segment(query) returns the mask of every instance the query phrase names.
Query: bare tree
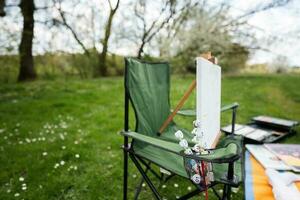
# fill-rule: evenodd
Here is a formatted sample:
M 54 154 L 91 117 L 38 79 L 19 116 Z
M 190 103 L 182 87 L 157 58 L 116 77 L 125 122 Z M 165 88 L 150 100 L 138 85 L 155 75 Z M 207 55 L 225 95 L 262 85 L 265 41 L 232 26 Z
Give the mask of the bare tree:
M 108 1 L 109 9 L 109 14 L 106 23 L 104 31 L 104 37 L 99 41 L 102 45 L 102 50 L 101 52 L 97 52 L 98 56 L 98 65 L 94 71 L 94 75 L 95 77 L 102 76 L 107 76 L 107 70 L 108 66 L 106 61 L 109 44 L 109 39 L 111 35 L 111 31 L 114 17 L 118 9 L 120 4 L 120 0 L 117 0 L 115 6 L 113 6 L 111 0 L 106 0 Z M 61 20 L 61 21 L 56 20 L 56 22 L 62 25 L 63 25 L 69 30 L 76 41 L 81 47 L 87 56 L 90 56 L 88 49 L 84 44 L 78 35 L 75 30 L 67 20 L 66 15 L 68 13 L 64 12 L 61 6 L 62 0 L 53 0 L 53 2 L 55 2 L 57 6 L 56 7 L 59 13 Z M 95 36 L 93 38 L 93 49 L 96 50 L 95 45 Z M 92 30 L 95 30 L 94 25 L 92 22 Z M 92 10 L 92 16 L 90 17 L 94 18 L 94 13 Z M 95 35 L 96 34 L 94 32 L 93 35 Z
M 135 6 L 135 14 L 137 18 L 141 21 L 143 28 L 141 37 L 141 41 L 138 49 L 137 56 L 140 59 L 142 55 L 144 50 L 145 45 L 150 42 L 153 38 L 160 30 L 166 26 L 171 19 L 175 11 L 176 2 L 167 0 L 164 3 L 157 18 L 153 20 L 151 24 L 149 26 L 146 17 L 146 12 L 147 6 L 146 1 L 142 0 L 138 0 Z M 160 19 L 160 17 L 166 15 L 163 19 Z
M 99 55 L 99 69 L 98 73 L 95 74 L 97 75 L 106 76 L 107 74 L 107 69 L 106 58 L 108 47 L 109 40 L 111 33 L 112 24 L 115 14 L 119 7 L 120 0 L 117 0 L 115 7 L 113 7 L 110 0 L 108 0 L 109 5 L 110 9 L 108 19 L 105 28 L 105 34 L 102 43 L 103 46 L 102 51 Z
M 184 2 L 184 3 L 174 0 L 165 0 L 160 2 L 161 6 L 159 12 L 154 19 L 150 20 L 145 17 L 148 11 L 147 1 L 140 0 L 136 2 L 134 9 L 134 13 L 140 24 L 142 24 L 142 32 L 139 37 L 140 43 L 138 44 L 137 57 L 141 58 L 144 51 L 145 46 L 151 42 L 163 30 L 167 31 L 170 37 L 171 33 L 176 33 L 180 26 L 186 18 L 190 8 L 191 8 L 197 5 L 203 1 L 197 1 L 194 3 L 190 0 Z
M 35 79 L 37 75 L 34 68 L 34 64 L 32 52 L 32 45 L 34 34 L 34 13 L 35 7 L 34 0 L 21 0 L 20 6 L 22 15 L 23 17 L 23 29 L 21 38 L 21 42 L 19 47 L 20 65 L 20 70 L 18 78 L 18 81 L 22 81 L 31 80 Z

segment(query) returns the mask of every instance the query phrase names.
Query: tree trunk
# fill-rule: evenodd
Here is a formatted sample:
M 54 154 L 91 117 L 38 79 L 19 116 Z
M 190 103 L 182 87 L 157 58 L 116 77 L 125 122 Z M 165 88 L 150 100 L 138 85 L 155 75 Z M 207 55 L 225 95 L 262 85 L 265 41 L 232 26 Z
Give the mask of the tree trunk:
M 144 49 L 145 43 L 145 41 L 143 40 L 141 45 L 140 46 L 138 51 L 137 58 L 140 59 L 142 58 L 142 54 Z
M 115 8 L 113 10 L 110 4 L 110 8 L 111 7 L 108 20 L 105 29 L 105 35 L 103 41 L 103 47 L 102 51 L 99 55 L 98 57 L 99 59 L 99 67 L 95 75 L 98 76 L 107 76 L 107 69 L 106 58 L 108 47 L 109 38 L 110 38 L 112 24 L 113 18 L 118 8 L 120 0 L 118 0 Z
M 107 71 L 106 58 L 108 47 L 108 42 L 110 35 L 112 23 L 114 13 L 112 12 L 110 12 L 107 24 L 105 30 L 105 36 L 103 40 L 103 47 L 102 51 L 99 55 L 99 70 L 98 75 L 103 76 L 107 76 Z
M 23 15 L 23 29 L 21 38 L 21 42 L 19 46 L 20 66 L 20 70 L 18 78 L 18 81 L 21 81 L 32 80 L 36 78 L 36 72 L 35 72 L 33 59 L 32 52 L 32 45 L 34 33 L 34 8 L 35 10 L 34 0 L 21 0 L 20 6 L 22 15 Z
M 0 17 L 4 17 L 6 14 L 4 9 L 5 5 L 5 0 L 0 0 Z

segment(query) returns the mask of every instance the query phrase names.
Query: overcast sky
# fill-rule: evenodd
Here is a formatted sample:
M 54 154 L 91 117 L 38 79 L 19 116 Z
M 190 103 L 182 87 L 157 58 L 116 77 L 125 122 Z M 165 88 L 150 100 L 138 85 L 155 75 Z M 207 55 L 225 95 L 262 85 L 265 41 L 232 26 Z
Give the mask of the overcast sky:
M 252 31 L 256 36 L 259 41 L 262 41 L 261 45 L 265 48 L 271 50 L 268 52 L 262 50 L 253 52 L 252 56 L 248 63 L 264 63 L 271 62 L 276 56 L 281 55 L 288 57 L 289 65 L 300 65 L 300 21 L 300 0 L 294 0 L 284 7 L 276 8 L 261 12 L 254 15 L 248 19 L 248 23 L 254 27 Z M 71 35 L 58 29 L 56 30 L 57 34 L 50 33 L 48 29 L 44 25 L 38 24 L 35 27 L 35 42 L 39 44 L 34 46 L 34 52 L 41 53 L 46 50 L 44 49 L 71 50 L 79 51 L 80 47 L 76 43 Z M 222 0 L 208 0 L 209 3 L 214 4 L 218 4 L 222 1 L 231 6 L 230 13 L 233 17 L 239 16 L 255 7 L 261 3 L 267 3 L 272 0 L 230 0 L 226 1 Z M 16 8 L 18 12 L 14 11 L 11 12 L 10 18 L 6 17 L 0 22 L 1 30 L 9 29 L 17 33 L 21 33 L 20 16 L 18 8 Z M 116 44 L 112 45 L 110 50 L 116 53 L 120 53 L 124 55 L 136 52 L 134 44 L 124 44 L 121 40 L 122 45 Z M 79 37 L 86 38 L 95 31 L 93 31 L 89 28 L 83 27 L 91 21 L 85 21 L 82 17 L 82 21 L 75 19 L 75 24 L 79 29 L 84 30 Z M 120 11 L 122 8 L 123 16 L 119 13 L 118 13 L 114 22 L 115 26 L 126 21 L 127 25 L 130 25 L 130 19 L 129 20 L 124 19 L 124 11 L 132 12 L 124 7 L 129 0 L 123 0 L 121 3 Z M 97 20 L 102 19 L 106 19 L 106 15 L 107 5 L 99 0 L 91 0 L 87 2 L 98 6 L 99 10 L 104 11 L 98 13 Z M 65 8 L 71 12 L 83 13 L 87 19 L 91 13 L 91 10 L 81 7 L 73 7 L 66 4 Z M 275 38 L 275 42 L 272 44 L 264 45 L 263 42 L 269 38 Z M 7 36 L 1 35 L 0 33 L 0 41 L 6 41 Z M 17 44 L 14 45 L 17 46 L 19 34 L 16 34 L 16 39 L 11 40 Z M 102 30 L 101 25 L 94 24 L 96 25 L 95 30 L 101 30 Z M 42 21 L 43 15 L 38 14 L 38 18 Z M 96 35 L 100 35 L 104 33 L 96 31 Z M 52 17 L 59 14 L 52 13 Z M 86 45 L 90 42 L 90 41 L 85 40 Z M 36 3 L 40 3 L 44 1 L 36 1 Z M 9 0 L 13 2 L 17 0 Z
M 252 57 L 249 63 L 256 63 L 271 62 L 275 56 L 280 55 L 287 56 L 289 61 L 290 65 L 300 65 L 300 9 L 300 0 L 294 0 L 284 7 L 276 8 L 272 9 L 256 14 L 249 19 L 249 24 L 253 25 L 258 28 L 255 31 L 257 38 L 262 40 L 269 37 L 276 37 L 276 43 L 267 47 L 271 52 L 260 51 L 256 51 Z M 265 2 L 267 1 L 255 0 L 248 0 L 246 1 L 234 0 L 229 3 L 234 6 L 231 11 L 233 16 L 241 14 L 245 9 L 245 11 L 249 9 L 255 5 L 261 2 Z M 216 0 L 212 0 L 216 2 Z

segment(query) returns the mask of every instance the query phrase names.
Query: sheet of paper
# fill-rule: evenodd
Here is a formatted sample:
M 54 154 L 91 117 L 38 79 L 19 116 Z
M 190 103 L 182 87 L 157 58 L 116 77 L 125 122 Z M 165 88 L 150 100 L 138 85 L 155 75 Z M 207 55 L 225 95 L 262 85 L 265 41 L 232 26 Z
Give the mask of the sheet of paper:
M 262 164 L 265 169 L 267 168 L 279 170 L 289 170 L 292 169 L 288 166 L 278 158 L 275 155 L 262 145 L 255 145 L 247 144 L 246 147 L 253 156 Z
M 280 173 L 275 170 L 271 169 L 267 169 L 266 172 L 267 177 L 268 175 L 269 182 L 272 186 L 272 190 L 275 198 L 277 200 L 299 200 L 300 198 L 300 193 L 297 188 L 294 182 L 300 180 L 300 179 L 299 175 L 294 174 L 290 172 L 282 172 Z
M 201 141 L 203 148 L 211 148 L 214 142 L 218 136 L 220 131 L 220 124 L 221 90 L 221 67 L 210 62 L 204 58 L 198 57 L 196 60 L 196 69 L 197 73 L 196 78 L 197 82 L 196 91 L 196 109 L 197 119 L 200 123 L 200 126 L 197 130 L 198 134 L 202 137 Z
M 292 171 L 293 170 L 297 172 L 300 172 L 300 145 L 296 144 L 264 144 L 265 147 L 279 157 L 283 162 L 292 167 Z

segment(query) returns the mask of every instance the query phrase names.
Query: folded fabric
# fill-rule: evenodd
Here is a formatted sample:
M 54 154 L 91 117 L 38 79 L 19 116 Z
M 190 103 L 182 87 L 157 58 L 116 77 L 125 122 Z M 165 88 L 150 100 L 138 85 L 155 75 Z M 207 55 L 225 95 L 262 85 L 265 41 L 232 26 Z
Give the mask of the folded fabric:
M 272 186 L 274 188 L 272 189 L 274 196 L 276 200 L 299 200 L 300 198 L 300 193 L 294 182 L 299 181 L 300 181 L 300 176 L 290 172 L 279 172 L 273 169 L 266 169 L 266 175 L 268 176 L 269 182 Z

